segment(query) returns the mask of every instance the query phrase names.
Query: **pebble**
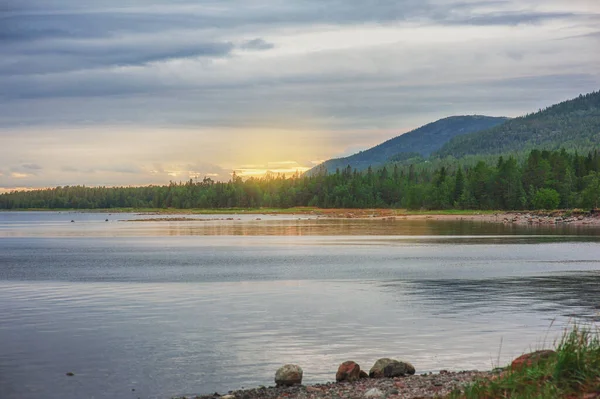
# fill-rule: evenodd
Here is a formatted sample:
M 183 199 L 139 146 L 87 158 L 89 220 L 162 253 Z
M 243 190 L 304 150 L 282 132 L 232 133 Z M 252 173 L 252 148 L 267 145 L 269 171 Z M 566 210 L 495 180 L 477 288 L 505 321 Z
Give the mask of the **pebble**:
M 379 379 L 361 379 L 352 383 L 345 382 L 341 383 L 335 383 L 331 382 L 307 386 L 297 385 L 289 387 L 262 387 L 251 389 L 234 391 L 229 393 L 237 399 L 360 399 L 366 399 L 366 393 L 374 389 L 381 392 L 382 396 L 372 396 L 373 399 L 384 398 L 393 399 L 397 398 L 408 399 L 440 397 L 444 397 L 454 390 L 478 379 L 490 378 L 495 375 L 490 372 L 467 371 L 457 372 L 449 371 L 443 374 L 426 374 L 422 376 L 411 376 L 392 379 L 387 378 Z M 196 399 L 215 399 L 214 395 L 190 397 Z
M 384 394 L 380 389 L 376 388 L 373 388 L 364 393 L 364 397 L 368 399 L 373 398 L 380 398 L 384 396 Z

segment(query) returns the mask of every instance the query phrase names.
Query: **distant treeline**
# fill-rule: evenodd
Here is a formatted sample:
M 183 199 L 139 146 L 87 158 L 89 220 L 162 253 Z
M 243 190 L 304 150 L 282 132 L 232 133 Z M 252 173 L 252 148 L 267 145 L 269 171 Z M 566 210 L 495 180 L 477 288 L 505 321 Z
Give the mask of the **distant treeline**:
M 72 186 L 30 191 L 18 191 L 0 195 L 0 209 L 24 209 L 28 208 L 61 209 L 146 208 L 234 208 L 313 206 L 325 208 L 384 208 L 391 207 L 415 209 L 495 209 L 504 210 L 597 207 L 600 197 L 600 156 L 597 150 L 584 155 L 562 151 L 545 151 L 533 150 L 520 162 L 510 156 L 500 157 L 492 164 L 481 161 L 465 166 L 456 161 L 439 164 L 424 162 L 408 165 L 395 164 L 378 169 L 358 172 L 349 167 L 328 175 L 306 176 L 295 175 L 289 178 L 272 175 L 244 180 L 234 174 L 230 182 L 216 182 L 207 177 L 201 181 L 173 182 L 164 186 L 128 187 L 96 187 Z

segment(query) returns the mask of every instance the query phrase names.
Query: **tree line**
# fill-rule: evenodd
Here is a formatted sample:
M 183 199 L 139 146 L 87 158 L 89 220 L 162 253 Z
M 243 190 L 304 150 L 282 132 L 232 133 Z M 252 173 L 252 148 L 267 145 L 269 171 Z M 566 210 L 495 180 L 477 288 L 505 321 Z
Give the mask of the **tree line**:
M 369 168 L 362 173 L 347 167 L 330 174 L 303 176 L 297 173 L 290 177 L 269 174 L 265 177 L 244 179 L 234 174 L 229 182 L 217 182 L 207 177 L 200 181 L 172 182 L 168 185 L 137 187 L 101 187 L 69 186 L 29 191 L 16 191 L 0 195 L 0 209 L 99 209 L 122 208 L 156 208 L 203 209 L 312 206 L 326 208 L 397 208 L 441 210 L 446 209 L 480 209 L 509 210 L 573 208 L 597 208 L 600 200 L 600 155 L 597 150 L 582 155 L 565 151 L 547 151 L 533 150 L 521 160 L 510 156 L 499 156 L 494 163 L 481 160 L 467 164 L 454 160 L 442 162 L 424 162 L 409 164 L 390 164 L 378 169 Z

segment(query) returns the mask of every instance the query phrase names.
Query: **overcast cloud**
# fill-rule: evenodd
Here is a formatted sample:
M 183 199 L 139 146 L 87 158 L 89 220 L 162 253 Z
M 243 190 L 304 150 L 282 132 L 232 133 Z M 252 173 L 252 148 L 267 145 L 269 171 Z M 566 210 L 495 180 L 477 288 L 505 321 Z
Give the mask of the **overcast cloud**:
M 206 176 L 227 180 L 233 168 L 249 175 L 267 169 L 284 172 L 307 169 L 319 161 L 367 147 L 436 119 L 459 113 L 515 116 L 600 88 L 600 3 L 596 0 L 462 0 L 383 0 L 368 2 L 353 0 L 254 1 L 64 0 L 10 0 L 0 5 L 0 190 L 73 184 L 106 185 L 162 183 Z

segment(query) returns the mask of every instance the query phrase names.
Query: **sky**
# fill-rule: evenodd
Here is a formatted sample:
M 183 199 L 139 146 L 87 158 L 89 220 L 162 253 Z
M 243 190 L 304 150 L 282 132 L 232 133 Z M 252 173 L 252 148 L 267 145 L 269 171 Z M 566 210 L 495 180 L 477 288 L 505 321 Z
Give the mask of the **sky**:
M 1 0 L 0 5 L 0 191 L 82 184 L 93 186 L 161 184 L 205 177 L 227 181 L 234 170 L 243 176 L 259 175 L 267 170 L 288 174 L 304 171 L 324 160 L 356 152 L 438 119 L 453 115 L 518 116 L 600 88 L 600 0 L 292 0 Z

